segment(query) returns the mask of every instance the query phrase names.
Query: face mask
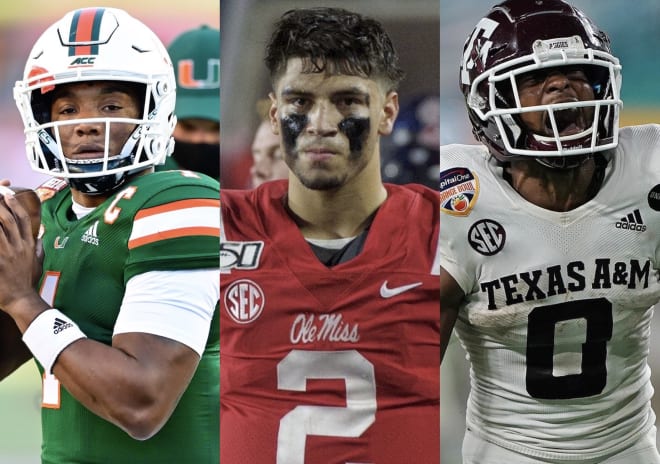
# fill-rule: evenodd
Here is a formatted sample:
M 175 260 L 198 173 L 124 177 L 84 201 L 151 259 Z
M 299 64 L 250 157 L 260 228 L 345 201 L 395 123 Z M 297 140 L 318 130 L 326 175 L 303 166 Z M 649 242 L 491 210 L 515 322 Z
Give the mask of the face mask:
M 220 144 L 192 143 L 182 142 L 177 140 L 175 143 L 174 151 L 171 155 L 177 163 L 183 169 L 202 173 L 219 180 L 220 170 Z

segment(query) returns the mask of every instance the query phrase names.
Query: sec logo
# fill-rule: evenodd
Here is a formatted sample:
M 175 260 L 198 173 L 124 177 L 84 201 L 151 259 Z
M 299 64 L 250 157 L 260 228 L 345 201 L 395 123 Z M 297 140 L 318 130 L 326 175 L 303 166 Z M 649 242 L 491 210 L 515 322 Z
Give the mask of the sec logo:
M 506 232 L 502 225 L 493 220 L 487 219 L 483 219 L 473 224 L 468 232 L 468 240 L 473 249 L 479 253 L 486 256 L 491 256 L 502 250 L 506 241 Z
M 261 314 L 264 308 L 265 302 L 265 297 L 261 288 L 254 282 L 248 279 L 240 279 L 230 284 L 225 293 L 224 298 L 224 304 L 227 314 L 236 322 L 240 324 L 248 324 L 254 322 Z

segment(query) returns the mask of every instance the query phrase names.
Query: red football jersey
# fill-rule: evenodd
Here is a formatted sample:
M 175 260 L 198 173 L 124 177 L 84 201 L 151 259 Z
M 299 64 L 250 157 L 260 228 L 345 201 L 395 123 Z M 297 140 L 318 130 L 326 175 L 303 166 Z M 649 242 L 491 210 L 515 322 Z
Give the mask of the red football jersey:
M 439 464 L 439 393 L 440 359 L 439 336 L 439 264 L 437 260 L 439 224 L 439 194 L 424 187 L 387 185 L 388 197 L 376 214 L 360 255 L 329 269 L 318 260 L 284 207 L 287 181 L 275 181 L 250 191 L 222 191 L 221 274 L 221 464 L 412 463 Z

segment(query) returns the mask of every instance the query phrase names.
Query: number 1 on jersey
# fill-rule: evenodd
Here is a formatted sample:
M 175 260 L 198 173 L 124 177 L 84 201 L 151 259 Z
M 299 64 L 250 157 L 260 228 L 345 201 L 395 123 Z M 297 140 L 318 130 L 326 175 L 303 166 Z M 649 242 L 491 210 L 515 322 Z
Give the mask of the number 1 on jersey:
M 42 378 L 42 408 L 60 409 L 60 382 L 53 374 L 44 372 Z M 43 276 L 41 287 L 39 293 L 43 300 L 53 307 L 60 276 L 59 272 L 46 271 Z

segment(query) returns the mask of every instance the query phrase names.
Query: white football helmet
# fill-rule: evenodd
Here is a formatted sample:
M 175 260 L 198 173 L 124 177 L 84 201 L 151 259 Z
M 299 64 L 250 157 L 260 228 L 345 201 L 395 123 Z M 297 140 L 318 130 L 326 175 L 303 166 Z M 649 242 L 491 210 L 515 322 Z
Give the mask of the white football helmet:
M 14 86 L 14 97 L 24 124 L 27 156 L 33 171 L 67 179 L 70 185 L 87 194 L 101 194 L 114 190 L 131 174 L 164 162 L 175 146 L 172 135 L 175 125 L 175 81 L 172 63 L 165 47 L 153 31 L 123 10 L 112 8 L 87 8 L 71 11 L 45 31 L 35 44 L 26 63 L 23 78 Z M 117 81 L 140 84 L 144 87 L 144 106 L 141 118 L 98 118 L 83 120 L 51 122 L 50 118 L 51 92 L 58 85 L 86 81 Z M 103 158 L 79 160 L 65 158 L 59 132 L 62 125 L 81 123 L 105 123 L 106 144 Z M 134 130 L 119 153 L 109 153 L 107 139 L 111 123 L 136 124 Z

